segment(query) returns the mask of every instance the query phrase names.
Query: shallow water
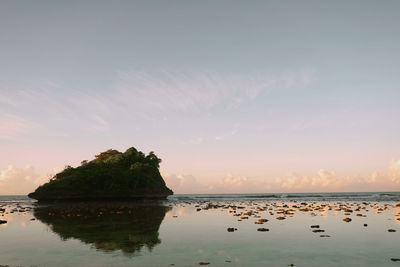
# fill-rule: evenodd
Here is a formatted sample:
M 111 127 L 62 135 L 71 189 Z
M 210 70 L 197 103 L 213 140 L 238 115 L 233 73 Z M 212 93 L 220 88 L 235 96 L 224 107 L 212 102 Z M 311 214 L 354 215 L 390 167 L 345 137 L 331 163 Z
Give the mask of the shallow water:
M 391 258 L 400 258 L 400 206 L 396 206 L 400 201 L 399 194 L 378 193 L 363 195 L 306 194 L 268 195 L 176 195 L 166 201 L 158 202 L 66 203 L 55 205 L 40 205 L 23 197 L 0 197 L 0 219 L 8 222 L 0 225 L 0 265 L 23 266 L 169 266 L 198 266 L 202 262 L 214 266 L 299 266 L 400 266 Z M 254 224 L 260 219 L 268 219 L 264 224 Z M 270 231 L 260 232 L 257 228 L 265 228 Z M 238 229 L 233 232 L 226 231 L 230 227 Z M 344 222 L 343 218 L 352 218 L 351 222 Z M 316 234 L 311 230 L 325 230 Z M 310 227 L 319 224 L 319 229 Z M 346 209 L 350 215 L 344 215 Z M 388 232 L 390 228 L 397 232 Z

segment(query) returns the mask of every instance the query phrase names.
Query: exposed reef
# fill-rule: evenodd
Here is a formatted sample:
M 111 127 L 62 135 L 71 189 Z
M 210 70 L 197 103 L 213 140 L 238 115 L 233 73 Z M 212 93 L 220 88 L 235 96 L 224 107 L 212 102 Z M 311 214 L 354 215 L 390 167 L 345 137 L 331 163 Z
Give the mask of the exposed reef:
M 161 199 L 173 194 L 172 190 L 167 187 L 159 171 L 159 165 L 162 161 L 152 152 L 146 155 L 132 147 L 127 150 L 123 153 L 111 149 L 96 155 L 94 160 L 90 161 L 85 160 L 81 162 L 81 166 L 75 168 L 68 166 L 62 171 L 54 176 L 50 181 L 40 186 L 33 192 L 28 195 L 31 198 L 41 201 L 59 201 L 82 200 L 98 200 L 131 199 L 156 198 Z

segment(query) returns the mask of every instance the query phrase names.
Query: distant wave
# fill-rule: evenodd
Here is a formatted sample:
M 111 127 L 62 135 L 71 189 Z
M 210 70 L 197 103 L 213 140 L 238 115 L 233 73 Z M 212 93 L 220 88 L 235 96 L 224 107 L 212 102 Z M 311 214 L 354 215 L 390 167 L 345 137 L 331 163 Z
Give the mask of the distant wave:
M 8 195 L 4 196 L 0 195 L 0 204 L 17 203 L 29 203 L 34 201 L 32 200 L 25 195 Z
M 292 201 L 296 200 L 303 201 L 354 201 L 377 202 L 400 202 L 400 192 L 363 192 L 359 193 L 351 192 L 347 192 L 343 193 L 284 193 L 276 194 L 278 193 L 264 194 L 178 194 L 168 197 L 168 201 L 203 201 L 201 202 L 210 201 L 235 201 L 246 200 L 250 201 L 261 200 L 272 200 L 281 201 L 288 200 Z M 35 202 L 26 196 L 0 196 L 0 204 L 22 202 L 20 203 Z
M 197 201 L 205 201 L 210 200 L 214 201 L 218 200 L 222 201 L 227 200 L 250 200 L 275 199 L 281 201 L 287 199 L 294 200 L 298 199 L 299 200 L 326 201 L 400 201 L 400 192 L 363 192 L 359 193 L 348 192 L 344 193 L 293 193 L 271 194 L 196 194 L 174 195 L 169 198 L 171 200 L 191 201 L 189 200 Z

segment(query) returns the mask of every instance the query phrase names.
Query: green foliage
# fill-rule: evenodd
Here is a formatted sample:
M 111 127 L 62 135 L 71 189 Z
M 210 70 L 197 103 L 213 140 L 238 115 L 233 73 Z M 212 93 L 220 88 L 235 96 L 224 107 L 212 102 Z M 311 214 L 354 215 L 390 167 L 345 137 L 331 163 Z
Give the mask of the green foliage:
M 116 150 L 110 149 L 106 151 L 101 153 L 100 154 L 95 156 L 95 160 L 92 161 L 96 162 L 100 162 L 103 161 L 111 156 L 120 154 L 122 153 Z

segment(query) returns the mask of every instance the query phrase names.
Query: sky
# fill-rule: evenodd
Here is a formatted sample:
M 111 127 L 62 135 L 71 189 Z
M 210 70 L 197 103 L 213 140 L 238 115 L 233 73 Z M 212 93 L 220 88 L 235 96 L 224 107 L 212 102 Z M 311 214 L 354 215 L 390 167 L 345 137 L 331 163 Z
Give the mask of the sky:
M 226 1 L 163 1 L 14 1 L 0 1 L 0 194 L 27 194 L 67 165 L 79 166 L 80 162 L 110 148 L 122 151 L 133 146 L 146 153 L 153 151 L 163 160 L 160 170 L 168 185 L 177 193 L 259 193 L 282 192 L 400 191 L 400 15 L 400 1 L 360 1 Z

